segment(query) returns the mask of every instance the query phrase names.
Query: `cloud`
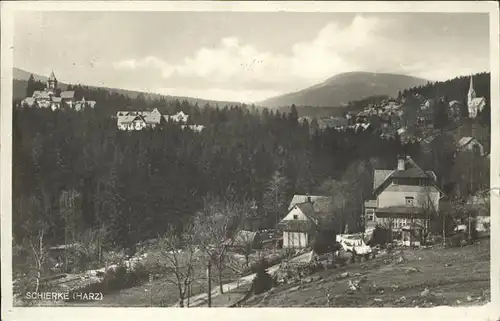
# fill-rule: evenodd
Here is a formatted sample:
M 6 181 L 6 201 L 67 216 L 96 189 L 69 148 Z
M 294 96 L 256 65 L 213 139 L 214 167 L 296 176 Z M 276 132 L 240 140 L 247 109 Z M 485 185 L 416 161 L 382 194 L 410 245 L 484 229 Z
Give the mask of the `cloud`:
M 174 71 L 174 67 L 161 59 L 154 56 L 149 56 L 140 60 L 132 59 L 124 60 L 114 63 L 113 65 L 116 69 L 129 70 L 135 70 L 145 68 L 150 68 L 156 70 L 160 70 L 163 77 L 168 78 Z
M 222 38 L 218 44 L 211 48 L 203 47 L 179 63 L 175 64 L 163 60 L 159 57 L 151 56 L 140 59 L 127 59 L 114 64 L 115 69 L 136 70 L 143 68 L 152 68 L 160 71 L 165 81 L 161 84 L 170 88 L 192 88 L 196 89 L 225 88 L 229 90 L 257 90 L 261 91 L 265 88 L 281 91 L 296 90 L 341 72 L 356 70 L 361 68 L 348 58 L 351 53 L 361 47 L 368 46 L 376 40 L 376 35 L 375 31 L 380 24 L 380 19 L 370 17 L 356 16 L 350 25 L 343 27 L 332 21 L 319 31 L 316 37 L 310 41 L 295 43 L 289 55 L 260 50 L 250 44 L 243 43 L 236 37 L 230 37 Z
M 342 25 L 337 22 L 330 22 L 323 26 L 312 39 L 295 43 L 290 48 L 289 52 L 283 53 L 264 50 L 233 36 L 222 38 L 212 46 L 204 46 L 179 61 L 168 61 L 159 54 L 138 58 L 132 58 L 119 61 L 112 65 L 117 70 L 127 70 L 141 75 L 142 85 L 174 95 L 184 95 L 223 100 L 258 101 L 275 95 L 298 90 L 313 85 L 342 72 L 357 71 L 400 73 L 418 76 L 431 80 L 444 80 L 465 73 L 478 72 L 478 66 L 484 66 L 484 70 L 488 70 L 488 57 L 474 57 L 465 64 L 463 54 L 455 57 L 449 53 L 460 52 L 463 44 L 459 41 L 443 42 L 450 39 L 443 34 L 434 39 L 427 37 L 412 37 L 410 33 L 403 37 L 393 37 L 398 29 L 405 26 L 401 20 L 362 15 L 357 15 L 350 23 Z M 149 73 L 151 77 L 143 76 Z

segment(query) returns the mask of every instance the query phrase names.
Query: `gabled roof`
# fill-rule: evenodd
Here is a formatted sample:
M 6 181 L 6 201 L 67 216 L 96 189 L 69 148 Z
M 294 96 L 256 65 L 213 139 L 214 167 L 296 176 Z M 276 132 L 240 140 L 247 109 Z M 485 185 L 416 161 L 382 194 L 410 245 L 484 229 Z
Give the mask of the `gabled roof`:
M 435 181 L 436 176 L 434 172 L 428 171 L 424 171 L 415 163 L 411 157 L 407 156 L 405 159 L 405 170 L 402 171 L 398 170 L 374 170 L 374 194 L 376 195 L 390 178 L 431 178 Z M 439 187 L 438 190 L 442 193 Z M 407 166 L 410 165 L 410 167 Z
M 374 173 L 374 179 L 373 190 L 376 190 L 381 184 L 387 180 L 390 175 L 395 171 L 393 170 L 375 170 Z
M 312 220 L 316 218 L 315 211 L 313 205 L 310 203 L 306 202 L 306 203 L 297 204 L 296 207 L 300 209 L 302 213 Z
M 36 97 L 40 96 L 41 92 L 40 90 L 35 90 L 33 93 L 32 97 L 36 98 Z
M 307 195 L 301 195 L 297 194 L 295 195 L 294 195 L 288 207 L 288 210 L 291 210 L 295 205 L 308 202 L 310 201 L 315 209 L 315 211 L 320 211 L 324 210 L 327 204 L 331 204 L 332 200 L 332 197 L 327 196 Z
M 401 171 L 399 170 L 394 171 L 394 172 L 391 176 L 391 178 L 427 178 L 429 177 L 426 172 L 422 171 L 420 168 L 416 168 L 415 167 L 407 169 Z
M 118 120 L 117 121 L 119 125 L 122 124 L 132 123 L 132 122 L 136 120 L 140 120 L 144 121 L 143 117 L 139 115 L 127 115 L 125 116 L 118 116 Z
M 233 245 L 238 245 L 242 246 L 247 244 L 251 244 L 255 241 L 258 234 L 258 232 L 245 230 L 239 230 L 236 234 L 234 238 Z
M 460 104 L 462 103 L 458 102 L 460 101 L 454 100 L 450 102 L 449 103 L 450 108 L 451 107 L 457 104 L 461 105 Z
M 46 99 L 50 99 L 50 94 L 48 92 L 42 91 L 44 92 L 40 92 L 40 93 L 36 98 Z
M 24 103 L 25 103 L 30 106 L 34 104 L 35 102 L 35 98 L 31 97 L 28 97 L 24 99 L 23 102 Z
M 458 142 L 458 146 L 460 147 L 464 147 L 473 141 L 475 141 L 480 144 L 478 140 L 473 137 L 469 137 L 471 136 L 467 137 L 462 137 Z
M 479 97 L 471 99 L 470 103 L 469 101 L 469 106 L 473 107 L 477 107 L 483 103 L 485 102 L 485 98 L 483 97 Z
M 73 91 L 63 91 L 62 93 L 61 91 L 60 97 L 63 99 L 73 99 L 75 94 L 75 92 Z

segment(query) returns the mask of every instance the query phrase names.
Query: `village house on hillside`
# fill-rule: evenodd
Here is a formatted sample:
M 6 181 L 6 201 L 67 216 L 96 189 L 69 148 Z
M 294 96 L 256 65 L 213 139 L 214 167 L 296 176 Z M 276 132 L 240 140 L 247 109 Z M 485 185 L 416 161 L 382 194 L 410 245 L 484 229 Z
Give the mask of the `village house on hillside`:
M 477 152 L 480 156 L 484 156 L 485 154 L 484 146 L 479 142 L 476 138 L 468 136 L 469 137 L 463 137 L 458 141 L 457 146 L 457 151 L 459 152 L 464 151 Z
M 288 208 L 288 213 L 281 221 L 277 227 L 283 231 L 283 248 L 300 248 L 307 247 L 311 242 L 313 240 L 322 218 L 326 217 L 331 211 L 332 197 L 323 196 L 295 195 L 292 200 Z
M 486 104 L 486 99 L 483 97 L 476 97 L 476 93 L 473 86 L 473 78 L 471 75 L 470 82 L 470 87 L 468 93 L 468 99 L 467 101 L 469 113 L 469 117 L 472 118 L 476 118 L 478 113 L 482 111 Z
M 147 127 L 151 127 L 154 128 L 155 126 L 160 124 L 162 115 L 156 108 L 152 111 L 117 111 L 117 125 L 119 129 L 124 130 L 140 130 Z
M 82 99 L 77 101 L 75 97 L 75 91 L 65 91 L 59 92 L 58 83 L 53 71 L 47 80 L 46 85 L 43 91 L 37 90 L 34 91 L 32 97 L 27 97 L 21 102 L 21 106 L 48 108 L 55 110 L 59 109 L 65 106 L 72 108 L 78 111 L 89 107 L 94 108 L 96 101 L 86 100 L 83 96 Z
M 116 116 L 118 129 L 123 130 L 135 131 L 144 129 L 145 128 L 154 128 L 164 122 L 172 122 L 181 124 L 181 128 L 188 128 L 197 132 L 201 131 L 204 127 L 203 125 L 186 125 L 189 116 L 181 111 L 174 115 L 162 115 L 156 107 L 153 111 L 118 111 Z
M 365 202 L 365 221 L 369 227 L 377 224 L 389 227 L 398 231 L 402 228 L 413 223 L 419 224 L 423 228 L 427 228 L 429 223 L 430 213 L 437 213 L 439 209 L 439 202 L 443 194 L 436 184 L 436 176 L 434 172 L 422 170 L 409 156 L 398 158 L 398 164 L 396 169 L 392 170 L 375 170 L 374 174 L 373 193 L 374 199 Z

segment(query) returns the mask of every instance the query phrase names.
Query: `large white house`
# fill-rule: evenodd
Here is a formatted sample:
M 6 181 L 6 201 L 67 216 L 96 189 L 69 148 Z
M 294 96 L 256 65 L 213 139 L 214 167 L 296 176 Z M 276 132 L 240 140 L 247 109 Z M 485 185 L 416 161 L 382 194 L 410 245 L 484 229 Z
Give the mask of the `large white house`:
M 367 227 L 378 224 L 384 226 L 397 230 L 413 223 L 419 224 L 423 228 L 427 228 L 429 223 L 430 215 L 437 213 L 439 209 L 439 202 L 443 195 L 442 192 L 436 184 L 436 176 L 434 172 L 422 170 L 409 156 L 398 158 L 398 164 L 396 169 L 392 170 L 374 170 L 373 195 L 375 199 L 365 202 L 365 221 Z

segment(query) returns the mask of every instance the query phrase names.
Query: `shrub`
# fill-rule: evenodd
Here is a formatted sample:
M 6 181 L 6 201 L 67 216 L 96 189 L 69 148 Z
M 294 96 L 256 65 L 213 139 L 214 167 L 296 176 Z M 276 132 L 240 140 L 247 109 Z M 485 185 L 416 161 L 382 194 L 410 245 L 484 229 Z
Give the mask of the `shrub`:
M 275 281 L 272 276 L 268 273 L 267 269 L 264 264 L 259 264 L 258 268 L 257 269 L 256 276 L 254 277 L 252 286 L 255 294 L 259 294 L 267 291 L 273 287 L 275 282 Z
M 372 237 L 369 242 L 369 245 L 373 246 L 376 245 L 383 245 L 390 242 L 391 240 L 391 231 L 387 228 L 377 225 L 374 230 L 372 236 Z
M 334 247 L 336 243 L 336 233 L 333 229 L 326 227 L 322 227 L 317 233 L 313 242 L 312 247 L 315 253 L 319 254 L 323 254 L 334 251 Z

